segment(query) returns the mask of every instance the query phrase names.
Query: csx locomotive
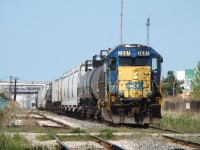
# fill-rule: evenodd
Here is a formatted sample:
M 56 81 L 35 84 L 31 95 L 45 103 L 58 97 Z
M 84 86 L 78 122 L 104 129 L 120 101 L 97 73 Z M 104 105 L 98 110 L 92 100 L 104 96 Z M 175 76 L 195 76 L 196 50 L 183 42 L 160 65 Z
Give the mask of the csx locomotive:
M 88 60 L 62 75 L 59 79 L 54 80 L 48 87 L 45 87 L 38 98 L 38 107 L 51 111 L 60 113 L 64 113 L 70 116 L 75 116 L 85 118 L 94 118 L 107 121 L 114 123 L 120 123 L 147 124 L 157 122 L 161 117 L 161 104 L 163 97 L 161 87 L 161 66 L 163 59 L 161 55 L 156 52 L 153 48 L 137 44 L 131 44 L 127 45 L 120 45 L 113 49 L 103 50 L 100 51 L 100 55 L 95 55 L 92 60 Z

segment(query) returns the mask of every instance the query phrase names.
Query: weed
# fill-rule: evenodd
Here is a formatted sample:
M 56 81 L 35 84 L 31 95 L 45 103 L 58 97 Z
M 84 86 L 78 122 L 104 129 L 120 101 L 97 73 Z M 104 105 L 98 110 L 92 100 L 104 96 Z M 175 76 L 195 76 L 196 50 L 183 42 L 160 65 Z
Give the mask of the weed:
M 94 139 L 92 138 L 88 135 L 81 135 L 83 136 L 76 135 L 72 135 L 68 136 L 64 135 L 56 135 L 57 138 L 61 141 L 91 141 Z M 50 135 L 45 135 L 37 136 L 36 139 L 40 141 L 44 141 L 53 140 L 54 138 L 49 134 Z
M 14 134 L 13 136 L 9 135 L 8 135 L 1 133 L 0 136 L 0 149 L 5 150 L 17 149 L 18 150 L 23 150 L 31 147 L 30 143 L 28 141 L 25 137 L 21 136 L 18 134 Z
M 41 135 L 36 137 L 36 139 L 40 141 L 44 141 L 53 140 L 54 139 L 52 135 L 50 134 L 46 134 L 48 135 Z
M 58 136 L 58 138 L 62 141 L 93 141 L 94 139 L 88 135 L 80 135 L 82 136 L 77 135 L 67 136 L 61 135 L 63 136 Z
M 100 131 L 100 135 L 98 135 L 102 138 L 107 140 L 113 138 L 114 137 L 113 132 L 113 130 L 108 129 L 104 129 Z
M 85 133 L 85 130 L 78 128 L 74 128 L 76 129 L 73 129 L 69 132 L 72 133 Z
M 200 124 L 199 119 L 200 121 L 200 116 L 198 115 L 193 115 L 195 114 L 190 115 L 182 114 L 170 114 L 171 113 L 162 116 L 164 117 L 160 120 L 158 125 L 161 127 L 166 128 L 175 129 L 173 130 L 178 130 L 190 133 L 200 133 L 200 127 L 199 129 Z

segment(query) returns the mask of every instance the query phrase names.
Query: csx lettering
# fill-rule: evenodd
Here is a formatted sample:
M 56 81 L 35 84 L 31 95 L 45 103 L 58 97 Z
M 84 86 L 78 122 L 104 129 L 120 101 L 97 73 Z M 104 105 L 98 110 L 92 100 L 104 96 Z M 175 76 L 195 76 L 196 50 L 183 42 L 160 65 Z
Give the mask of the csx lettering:
M 142 90 L 142 82 L 127 82 L 126 84 L 126 88 L 130 90 L 130 89 L 137 90 Z

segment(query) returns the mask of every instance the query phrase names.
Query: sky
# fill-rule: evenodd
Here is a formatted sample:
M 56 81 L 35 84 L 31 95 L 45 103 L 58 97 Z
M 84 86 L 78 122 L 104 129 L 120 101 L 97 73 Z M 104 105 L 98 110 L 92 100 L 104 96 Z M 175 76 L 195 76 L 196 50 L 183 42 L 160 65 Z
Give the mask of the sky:
M 104 50 L 109 48 L 113 48 L 120 44 L 120 0 L 0 0 L 0 80 L 9 76 L 17 77 L 19 80 L 32 81 L 51 81 L 60 77 L 64 73 L 86 60 L 91 60 L 93 55 L 99 54 L 100 50 Z M 150 18 L 150 34 L 149 45 L 163 56 L 162 74 L 165 77 L 168 71 L 174 71 L 175 75 L 177 70 L 193 69 L 200 60 L 200 0 L 123 0 L 123 44 L 141 44 L 146 45 L 147 28 L 146 26 L 147 18 Z

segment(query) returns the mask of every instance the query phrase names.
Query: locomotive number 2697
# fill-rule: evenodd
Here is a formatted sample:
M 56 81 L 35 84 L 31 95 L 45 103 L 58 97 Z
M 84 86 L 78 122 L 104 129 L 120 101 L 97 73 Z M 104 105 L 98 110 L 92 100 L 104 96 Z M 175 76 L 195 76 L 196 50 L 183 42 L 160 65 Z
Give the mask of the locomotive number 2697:
M 130 56 L 131 54 L 131 52 L 129 51 L 118 51 L 118 56 Z

